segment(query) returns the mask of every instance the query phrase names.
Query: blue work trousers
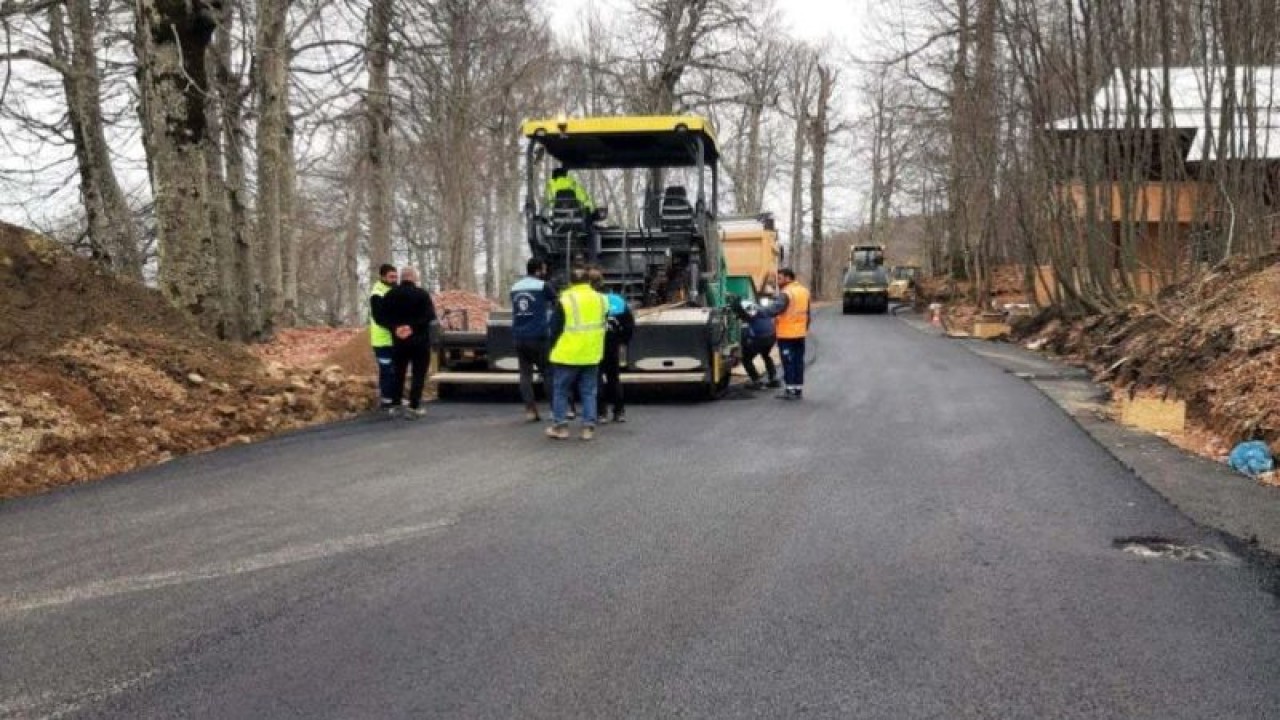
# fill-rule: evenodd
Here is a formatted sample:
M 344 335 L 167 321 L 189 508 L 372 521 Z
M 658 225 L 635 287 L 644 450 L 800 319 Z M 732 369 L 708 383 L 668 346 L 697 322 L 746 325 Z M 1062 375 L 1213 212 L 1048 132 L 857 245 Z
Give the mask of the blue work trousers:
M 784 384 L 787 389 L 802 389 L 804 384 L 805 338 L 797 339 L 778 339 L 778 346 L 783 366 Z
M 576 387 L 584 426 L 596 426 L 598 417 L 597 410 L 598 377 L 599 371 L 598 365 L 575 366 L 555 364 L 553 368 L 554 372 L 554 382 L 552 408 L 553 423 L 558 426 L 566 424 L 568 411 L 572 390 Z

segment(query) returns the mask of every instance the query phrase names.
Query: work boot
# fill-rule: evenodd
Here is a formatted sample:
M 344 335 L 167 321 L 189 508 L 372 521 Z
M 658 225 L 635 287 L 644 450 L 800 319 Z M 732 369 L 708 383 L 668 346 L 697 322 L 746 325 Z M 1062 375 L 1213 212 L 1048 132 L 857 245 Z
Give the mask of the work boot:
M 563 440 L 569 438 L 569 431 L 567 425 L 552 425 L 547 428 L 545 433 L 548 438 L 555 440 Z
M 595 426 L 583 426 L 581 433 L 581 439 L 584 441 L 588 441 L 593 440 L 595 432 Z

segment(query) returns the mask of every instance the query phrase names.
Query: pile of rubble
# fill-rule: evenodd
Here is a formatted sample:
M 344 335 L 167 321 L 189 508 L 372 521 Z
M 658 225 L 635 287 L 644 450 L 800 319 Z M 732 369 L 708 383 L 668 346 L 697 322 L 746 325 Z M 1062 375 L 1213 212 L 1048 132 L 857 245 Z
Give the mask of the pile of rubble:
M 324 360 L 338 348 L 349 342 L 351 338 L 360 333 L 360 328 L 307 327 L 303 328 L 288 328 L 277 331 L 270 342 L 255 345 L 250 348 L 251 352 L 265 362 L 276 362 L 286 367 L 308 367 L 324 364 Z
M 442 327 L 451 330 L 468 330 L 479 331 L 485 329 L 489 314 L 498 307 L 493 301 L 481 295 L 465 291 L 455 290 L 446 290 L 431 293 Z
M 374 399 L 370 378 L 353 378 L 339 368 L 293 367 L 257 358 L 244 347 L 207 337 L 153 289 L 115 277 L 43 238 L 19 228 L 0 224 L 0 498 L 16 497 L 156 463 L 178 455 L 256 439 L 290 429 L 348 416 L 370 407 Z

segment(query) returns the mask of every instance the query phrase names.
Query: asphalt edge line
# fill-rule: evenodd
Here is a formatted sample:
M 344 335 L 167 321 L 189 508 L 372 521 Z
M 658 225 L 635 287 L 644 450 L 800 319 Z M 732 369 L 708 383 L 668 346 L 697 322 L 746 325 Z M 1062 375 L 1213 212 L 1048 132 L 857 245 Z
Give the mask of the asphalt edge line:
M 1093 442 L 1153 492 L 1196 525 L 1217 533 L 1232 552 L 1275 573 L 1280 573 L 1280 548 L 1265 548 L 1256 537 L 1247 538 L 1219 523 L 1206 518 L 1202 513 L 1189 508 L 1187 504 L 1144 475 L 1135 464 L 1105 438 L 1040 384 L 1041 378 L 1023 377 L 1002 367 L 993 359 L 976 351 L 967 344 L 960 343 L 966 352 L 1027 383 L 1054 405 Z M 1160 443 L 1169 451 L 1176 453 L 1186 460 L 1208 462 L 1212 461 L 1179 448 L 1158 435 L 1138 431 L 1108 420 L 1096 418 L 1094 422 L 1101 428 L 1111 428 L 1131 435 L 1140 440 Z M 946 339 L 953 339 L 937 329 L 918 320 L 912 320 L 894 311 L 894 316 L 911 328 L 923 334 Z M 1053 378 L 1048 381 L 1075 382 L 1101 387 L 1086 378 Z M 1275 595 L 1280 595 L 1280 577 L 1268 582 L 1268 591 Z M 1048 362 L 1058 364 L 1048 358 L 1042 358 Z

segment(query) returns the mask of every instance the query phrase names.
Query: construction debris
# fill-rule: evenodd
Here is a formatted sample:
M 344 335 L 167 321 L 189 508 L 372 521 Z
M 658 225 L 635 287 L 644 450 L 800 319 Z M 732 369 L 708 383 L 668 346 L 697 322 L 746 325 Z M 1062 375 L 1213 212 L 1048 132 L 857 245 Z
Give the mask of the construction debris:
M 1156 301 L 1138 302 L 1102 315 L 1069 322 L 1046 315 L 1019 327 L 1023 340 L 1094 371 L 1096 380 L 1110 384 L 1117 395 L 1175 397 L 1185 404 L 1186 430 L 1171 437 L 1174 442 L 1220 460 L 1237 441 L 1260 440 L 1269 443 L 1273 451 L 1280 447 L 1280 360 L 1280 336 L 1273 332 L 1280 314 L 1280 254 L 1259 259 L 1235 261 L 1203 277 L 1166 289 Z
M 489 313 L 499 308 L 493 301 L 481 295 L 458 290 L 433 291 L 432 296 L 442 327 L 452 330 L 462 330 L 483 331 L 486 327 Z

